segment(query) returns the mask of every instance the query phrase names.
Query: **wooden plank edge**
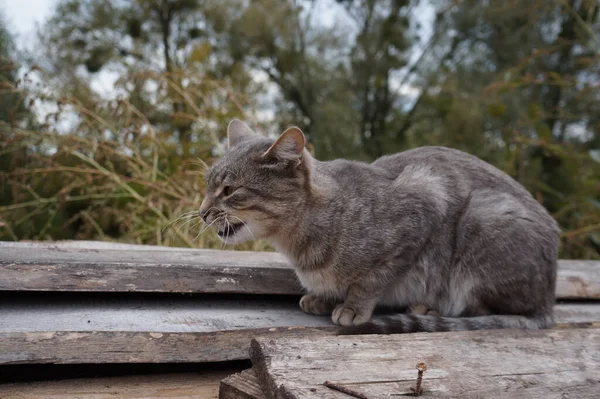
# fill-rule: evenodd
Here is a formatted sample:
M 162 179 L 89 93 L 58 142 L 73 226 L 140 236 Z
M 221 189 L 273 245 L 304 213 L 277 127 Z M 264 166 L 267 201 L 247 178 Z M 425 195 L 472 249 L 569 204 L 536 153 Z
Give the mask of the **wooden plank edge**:
M 215 266 L 200 266 L 175 264 L 167 265 L 143 265 L 112 263 L 69 263 L 57 264 L 47 263 L 17 264 L 0 261 L 0 291 L 47 292 L 112 292 L 169 293 L 200 293 L 284 295 L 301 295 L 303 291 L 293 270 L 289 267 Z
M 263 348 L 261 342 L 265 340 L 261 337 L 251 339 L 249 355 L 252 363 L 255 377 L 262 390 L 265 397 L 269 399 L 278 399 L 282 398 L 289 399 L 296 399 L 297 397 L 282 384 L 278 386 L 274 379 L 270 374 L 268 369 L 271 361 L 269 356 Z M 556 329 L 560 330 L 567 329 L 600 329 L 600 321 L 596 322 L 572 323 L 563 323 L 557 324 L 551 329 Z M 395 334 L 404 336 L 408 339 L 411 334 Z M 240 398 L 247 399 L 253 399 L 255 398 L 239 396 Z M 486 332 L 493 331 L 501 331 L 499 330 L 485 330 Z M 415 333 L 420 335 L 429 333 Z M 237 399 L 234 395 L 231 399 Z M 511 331 L 522 331 L 520 330 L 508 330 Z M 443 333 L 448 335 L 448 332 Z
M 122 375 L 90 376 L 71 378 L 67 375 L 58 378 L 46 379 L 42 377 L 38 380 L 0 383 L 0 399 L 82 399 L 86 398 L 101 399 L 174 399 L 190 398 L 199 399 L 213 399 L 218 397 L 218 393 L 220 381 L 228 375 L 236 371 L 235 369 L 225 370 L 220 369 L 215 371 L 183 372 L 166 372 L 144 374 Z
M 9 261 L 0 259 L 0 291 L 115 292 L 254 294 L 275 295 L 301 295 L 303 291 L 291 266 L 283 260 L 273 260 L 273 253 L 265 253 L 271 258 L 263 264 L 243 263 L 243 252 L 237 252 L 236 257 L 242 256 L 241 260 L 225 265 L 178 264 L 176 261 L 167 265 L 161 263 L 111 262 L 78 262 L 74 259 L 67 261 Z M 560 261 L 556 286 L 556 299 L 561 300 L 600 300 L 600 262 L 588 261 L 566 261 Z M 260 257 L 263 253 L 252 253 L 253 258 Z M 235 251 L 222 251 L 228 254 Z
M 296 398 L 283 384 L 277 387 L 275 380 L 271 374 L 269 373 L 270 357 L 263 349 L 261 344 L 257 339 L 253 338 L 251 341 L 249 354 L 257 380 L 264 394 L 267 399 L 294 399 Z
M 600 328 L 600 321 L 593 321 L 592 322 L 588 322 L 566 323 L 558 323 L 553 326 L 552 329 L 591 329 Z
M 0 365 L 39 364 L 87 364 L 124 363 L 183 363 L 216 362 L 248 359 L 249 342 L 253 337 L 272 338 L 315 336 L 334 333 L 335 327 L 281 327 L 244 330 L 223 331 L 207 333 L 176 333 L 107 331 L 89 332 L 64 331 L 46 332 L 0 332 Z
M 66 331 L 42 332 L 0 332 L 0 365 L 23 364 L 97 364 L 120 363 L 181 363 L 214 362 L 248 359 L 250 341 L 257 338 L 268 339 L 315 337 L 335 334 L 336 327 L 280 327 L 245 330 L 237 330 L 206 333 L 179 333 L 104 331 L 88 332 Z M 555 325 L 554 329 L 600 328 L 600 321 L 594 322 Z M 251 348 L 250 359 L 253 352 Z
M 516 330 L 463 331 L 455 333 L 453 342 L 467 344 L 462 350 L 468 350 L 471 343 L 484 343 L 483 347 L 476 345 L 469 358 L 463 359 L 464 351 L 440 351 L 439 340 L 446 333 L 428 334 L 398 334 L 394 336 L 347 336 L 335 341 L 327 337 L 277 340 L 253 339 L 251 345 L 251 358 L 261 384 L 267 397 L 319 397 L 324 393 L 318 390 L 323 386 L 315 378 L 327 379 L 328 363 L 336 360 L 347 361 L 352 370 L 338 381 L 344 381 L 361 373 L 360 364 L 369 364 L 369 355 L 384 369 L 389 370 L 389 359 L 435 359 L 446 364 L 442 366 L 447 370 L 461 366 L 460 374 L 453 380 L 457 388 L 468 387 L 474 378 L 478 379 L 479 387 L 474 387 L 465 392 L 438 391 L 440 396 L 495 397 L 500 394 L 504 397 L 534 397 L 538 394 L 557 393 L 556 397 L 577 384 L 577 388 L 571 392 L 586 394 L 578 397 L 595 397 L 589 394 L 598 391 L 600 380 L 587 378 L 583 381 L 573 381 L 556 378 L 558 384 L 552 385 L 550 390 L 537 388 L 544 388 L 543 380 L 531 383 L 533 390 L 525 392 L 519 389 L 530 387 L 526 376 L 523 381 L 520 376 L 546 374 L 558 377 L 560 364 L 550 362 L 550 367 L 537 374 L 535 366 L 521 373 L 518 368 L 513 371 L 505 360 L 501 363 L 504 367 L 503 372 L 497 374 L 489 371 L 478 376 L 476 359 L 485 357 L 484 351 L 491 345 L 501 345 L 499 352 L 512 353 L 511 347 L 516 350 L 520 366 L 527 364 L 529 353 L 538 362 L 547 361 L 548 356 L 557 357 L 569 350 L 572 343 L 578 343 L 584 354 L 580 354 L 578 349 L 569 352 L 570 368 L 563 371 L 577 373 L 588 371 L 590 376 L 598 367 L 598 361 L 593 348 L 587 347 L 587 343 L 595 343 L 599 329 L 566 331 L 538 330 L 532 331 Z M 354 345 L 362 341 L 364 352 L 335 360 L 331 355 L 321 357 L 317 354 L 337 352 L 342 354 L 351 352 Z M 508 391 L 506 381 L 499 380 L 485 392 L 480 389 L 492 380 L 485 381 L 485 377 L 504 377 L 513 376 L 514 389 Z M 363 382 L 373 388 L 375 380 L 379 383 L 389 383 L 393 377 L 388 372 Z M 294 360 L 298 348 L 309 354 L 310 360 Z M 290 364 L 300 367 L 301 372 L 294 375 L 286 375 Z M 292 386 L 305 371 L 311 375 L 296 386 Z M 332 367 L 337 378 L 343 367 Z M 362 382 L 350 379 L 352 387 L 358 387 Z M 410 350 L 417 341 L 423 349 Z M 543 341 L 538 351 L 527 352 L 534 347 Z M 405 390 L 397 395 L 411 395 L 405 385 Z M 556 344 L 560 345 L 560 350 L 547 350 Z M 405 361 L 401 369 L 413 368 Z M 375 397 L 384 397 L 383 392 L 374 392 Z M 435 387 L 429 394 L 438 397 Z M 388 348 L 396 348 L 395 354 L 391 354 Z M 464 381 L 457 377 L 467 375 Z M 511 344 L 506 347 L 502 346 L 506 342 Z M 308 391 L 316 393 L 311 396 Z M 319 366 L 313 368 L 316 362 Z
M 258 381 L 255 374 L 254 369 L 248 369 L 238 373 L 234 374 L 227 377 L 220 382 L 219 391 L 219 399 L 264 399 L 266 398 Z

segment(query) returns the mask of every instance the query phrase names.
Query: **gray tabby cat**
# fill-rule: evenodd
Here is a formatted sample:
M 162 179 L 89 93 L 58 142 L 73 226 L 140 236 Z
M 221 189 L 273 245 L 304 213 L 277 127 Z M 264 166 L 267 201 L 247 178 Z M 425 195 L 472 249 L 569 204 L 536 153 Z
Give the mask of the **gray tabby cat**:
M 207 172 L 207 193 L 199 211 L 203 220 L 217 227 L 219 237 L 228 243 L 238 243 L 251 239 L 265 238 L 290 260 L 307 294 L 299 300 L 303 312 L 320 315 L 331 314 L 334 323 L 346 327 L 340 333 L 385 333 L 512 328 L 536 329 L 552 327 L 559 229 L 551 216 L 521 185 L 499 170 L 477 158 L 457 150 L 440 147 L 425 147 L 383 157 L 370 164 L 345 160 L 319 162 L 305 150 L 305 137 L 297 127 L 288 128 L 276 141 L 254 133 L 242 121 L 234 120 L 228 126 L 229 150 Z M 412 308 L 414 312 L 370 319 L 376 305 Z

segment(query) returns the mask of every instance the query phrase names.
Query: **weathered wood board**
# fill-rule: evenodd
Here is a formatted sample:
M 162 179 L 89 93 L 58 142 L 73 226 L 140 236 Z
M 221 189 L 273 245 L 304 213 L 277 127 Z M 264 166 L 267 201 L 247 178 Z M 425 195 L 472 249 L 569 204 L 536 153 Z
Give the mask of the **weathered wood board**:
M 596 261 L 566 260 L 559 260 L 556 290 L 556 295 L 558 299 L 589 299 L 600 300 L 600 262 Z
M 296 298 L 282 299 L 212 299 L 181 297 L 177 298 L 118 298 L 99 295 L 79 294 L 48 298 L 44 297 L 3 297 L 0 303 L 0 364 L 21 363 L 69 363 L 206 362 L 247 359 L 250 339 L 259 336 L 279 337 L 323 334 L 334 329 L 329 317 L 308 315 L 299 310 Z M 600 321 L 600 304 L 560 304 L 555 307 L 557 323 L 586 323 Z
M 333 328 L 329 318 L 307 315 L 300 311 L 296 299 L 281 300 L 247 299 L 159 298 L 121 298 L 85 295 L 70 295 L 51 299 L 34 297 L 4 298 L 0 302 L 0 364 L 39 363 L 104 363 L 211 362 L 244 359 L 248 359 L 248 346 L 251 338 L 257 336 L 270 336 L 274 337 L 310 334 L 316 335 Z
M 178 333 L 102 331 L 94 332 L 89 331 L 15 332 L 0 332 L 0 365 L 23 364 L 75 364 L 92 363 L 96 364 L 111 363 L 182 363 L 215 362 L 247 359 L 249 343 L 252 337 L 268 337 L 275 338 L 288 337 L 315 336 L 326 333 L 322 329 L 302 327 L 271 327 L 269 328 L 200 333 L 194 332 Z
M 529 331 L 507 330 L 377 336 L 312 337 L 296 339 L 258 339 L 252 341 L 250 354 L 254 369 L 266 398 L 347 398 L 351 397 L 322 385 L 327 381 L 349 388 L 371 399 L 410 396 L 417 378 L 416 363 L 427 363 L 422 385 L 425 397 L 496 398 L 597 398 L 600 393 L 600 328 Z
M 221 370 L 209 372 L 142 375 L 119 377 L 86 378 L 20 383 L 0 384 L 0 398 L 5 399 L 125 399 L 218 399 L 220 381 L 234 371 Z
M 219 399 L 264 399 L 266 398 L 264 394 L 253 369 L 249 369 L 229 376 L 221 381 L 219 391 Z
M 302 292 L 292 269 L 279 253 L 183 249 L 153 246 L 117 245 L 112 249 L 109 244 L 83 243 L 76 246 L 44 243 L 4 243 L 0 247 L 0 291 L 70 291 L 93 292 L 166 292 L 189 293 L 235 293 L 296 295 Z
M 333 326 L 328 317 L 309 315 L 301 311 L 296 298 L 279 299 L 243 298 L 165 297 L 153 296 L 141 298 L 78 294 L 58 296 L 53 295 L 4 297 L 0 300 L 0 332 L 70 331 L 89 332 L 99 331 L 148 332 L 187 332 L 202 333 L 275 327 L 324 327 Z M 587 321 L 594 316 L 595 308 L 578 308 L 583 310 L 583 318 L 575 314 L 576 320 Z M 596 315 L 600 321 L 600 309 Z M 571 315 L 566 316 L 571 321 Z
M 139 292 L 220 293 L 235 293 L 296 295 L 302 292 L 292 269 L 281 254 L 267 252 L 254 252 L 203 250 L 95 242 L 18 243 L 0 242 L 0 290 L 19 291 Z M 600 262 L 560 260 L 557 284 L 557 299 L 600 299 Z

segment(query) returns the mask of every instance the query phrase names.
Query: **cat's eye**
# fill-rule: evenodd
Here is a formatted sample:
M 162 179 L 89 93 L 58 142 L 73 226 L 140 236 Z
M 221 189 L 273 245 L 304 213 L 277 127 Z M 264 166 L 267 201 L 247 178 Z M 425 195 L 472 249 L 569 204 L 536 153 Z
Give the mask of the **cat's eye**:
M 235 190 L 230 186 L 225 186 L 222 191 L 223 195 L 226 196 L 230 196 Z

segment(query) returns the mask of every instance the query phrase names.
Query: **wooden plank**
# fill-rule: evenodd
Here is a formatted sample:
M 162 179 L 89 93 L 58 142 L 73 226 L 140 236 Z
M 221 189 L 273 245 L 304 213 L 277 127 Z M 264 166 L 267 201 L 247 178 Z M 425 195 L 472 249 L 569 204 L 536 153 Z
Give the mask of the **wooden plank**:
M 424 397 L 455 397 L 478 398 L 485 397 L 586 398 L 597 397 L 600 390 L 600 329 L 578 329 L 525 331 L 513 330 L 477 331 L 421 334 L 291 338 L 287 339 L 258 339 L 252 341 L 250 355 L 260 384 L 267 398 L 348 398 L 349 396 L 323 386 L 324 381 L 333 382 L 361 393 L 370 399 L 385 398 L 392 396 L 411 396 L 417 378 L 416 363 L 425 362 L 428 368 L 423 380 Z
M 23 243 L 5 243 L 0 244 L 0 291 L 58 291 L 91 292 L 166 292 L 189 293 L 235 293 L 297 295 L 301 293 L 301 288 L 291 267 L 280 254 L 272 252 L 256 252 L 203 250 L 118 244 L 111 248 L 112 244 L 85 243 L 75 246 L 71 244 Z
M 120 298 L 85 295 L 68 295 L 50 300 L 45 296 L 40 297 L 4 298 L 0 305 L 0 364 L 39 363 L 101 363 L 210 362 L 247 359 L 250 339 L 255 336 L 277 336 L 317 334 L 333 327 L 328 317 L 318 317 L 305 314 L 299 310 L 296 297 L 290 300 L 177 298 Z
M 92 399 L 137 399 L 141 398 L 164 399 L 182 399 L 186 398 L 203 399 L 217 399 L 220 381 L 233 371 L 220 370 L 211 372 L 142 375 L 122 377 L 88 378 L 69 379 L 65 380 L 4 384 L 0 384 L 0 398 L 5 399 L 79 399 L 83 398 Z
M 140 363 L 183 363 L 214 362 L 247 359 L 250 339 L 254 337 L 264 337 L 279 338 L 289 336 L 316 336 L 324 333 L 323 329 L 299 327 L 273 327 L 269 328 L 246 330 L 232 330 L 219 332 L 203 333 L 115 332 L 100 331 L 96 332 L 63 331 L 41 332 L 0 332 L 0 365 L 25 364 Z
M 87 295 L 70 295 L 50 300 L 46 297 L 3 298 L 0 304 L 0 364 L 23 363 L 68 363 L 213 362 L 248 358 L 248 345 L 251 338 L 258 336 L 280 337 L 324 334 L 334 329 L 329 317 L 308 315 L 299 310 L 296 297 L 285 300 L 244 299 L 166 298 L 122 298 Z M 560 323 L 590 323 L 600 321 L 600 304 L 558 304 L 556 321 Z
M 273 298 L 269 299 L 251 298 L 208 298 L 186 297 L 166 298 L 162 297 L 128 298 L 81 294 L 64 296 L 6 297 L 0 301 L 0 332 L 76 331 L 81 332 L 110 331 L 141 332 L 187 332 L 202 333 L 275 327 L 328 327 L 333 326 L 328 316 L 318 316 L 305 314 L 300 310 L 296 298 Z M 587 323 L 600 321 L 600 304 L 586 303 L 564 303 L 555 305 L 555 319 L 557 323 Z
M 266 398 L 255 374 L 254 370 L 250 369 L 229 376 L 221 381 L 219 391 L 219 399 L 264 399 Z
M 302 290 L 291 267 L 281 254 L 270 252 L 256 252 L 205 250 L 86 241 L 68 241 L 64 242 L 0 242 L 0 291 L 70 291 L 93 292 L 168 292 L 191 293 L 236 293 L 298 295 Z M 560 260 L 557 282 L 557 299 L 600 299 L 600 262 Z
M 564 260 L 559 260 L 559 267 L 556 286 L 557 298 L 562 299 L 600 299 L 600 262 L 596 261 Z
M 4 297 L 0 302 L 0 332 L 76 331 L 81 332 L 92 332 L 103 331 L 177 333 L 183 332 L 200 333 L 240 330 L 249 330 L 274 327 L 328 327 L 333 325 L 328 317 L 305 314 L 300 310 L 297 298 L 279 299 L 239 298 L 169 297 L 152 296 L 144 298 L 78 294 L 58 296 L 40 295 L 33 297 Z M 584 309 L 583 321 L 589 320 Z

